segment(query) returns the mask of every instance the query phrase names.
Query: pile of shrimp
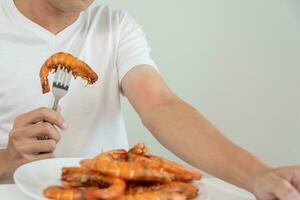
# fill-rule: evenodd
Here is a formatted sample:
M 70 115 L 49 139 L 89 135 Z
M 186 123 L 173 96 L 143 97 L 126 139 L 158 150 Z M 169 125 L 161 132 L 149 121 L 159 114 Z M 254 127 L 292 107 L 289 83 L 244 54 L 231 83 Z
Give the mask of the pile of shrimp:
M 63 200 L 106 200 L 104 199 L 113 200 L 181 200 L 194 199 L 198 194 L 198 189 L 192 185 L 192 181 L 202 179 L 200 172 L 186 168 L 176 163 L 157 156 L 151 155 L 147 147 L 140 142 L 128 151 L 124 150 L 114 150 L 102 153 L 91 159 L 80 160 L 80 167 L 73 167 L 63 168 L 61 178 L 62 186 L 50 186 L 44 190 L 44 194 L 48 199 Z

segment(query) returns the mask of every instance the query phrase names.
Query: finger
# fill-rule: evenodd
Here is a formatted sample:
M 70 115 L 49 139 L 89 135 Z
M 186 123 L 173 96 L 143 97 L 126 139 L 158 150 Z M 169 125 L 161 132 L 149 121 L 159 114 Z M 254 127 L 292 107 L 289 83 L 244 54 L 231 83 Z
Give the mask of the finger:
M 66 126 L 64 120 L 60 114 L 59 113 L 48 108 L 40 108 L 35 110 L 21 115 L 16 118 L 14 124 L 14 128 L 22 127 L 28 125 L 37 123 L 43 121 L 45 121 L 55 125 L 62 129 L 66 129 Z
M 46 136 L 50 139 L 52 139 L 56 141 L 57 142 L 59 142 L 61 138 L 61 135 L 55 126 L 47 122 L 43 122 L 38 124 L 32 125 L 36 130 L 35 131 L 36 134 L 35 135 L 33 131 L 32 138 L 36 138 L 40 136 Z
M 277 198 L 278 198 L 281 200 L 300 200 L 300 195 L 298 191 L 287 181 L 278 177 L 274 177 L 274 181 L 273 182 L 274 186 L 274 190 L 273 192 Z
M 27 145 L 26 152 L 27 153 L 31 154 L 48 153 L 54 152 L 56 148 L 56 144 L 57 144 L 54 140 L 50 139 L 48 140 L 31 140 L 30 145 Z
M 47 122 L 43 122 L 41 123 L 40 123 L 28 126 L 27 127 L 23 129 L 23 135 L 27 135 L 28 137 L 33 139 L 37 138 L 41 136 L 46 136 L 50 139 L 52 139 L 56 141 L 58 143 L 61 137 L 61 136 L 57 129 L 51 124 Z

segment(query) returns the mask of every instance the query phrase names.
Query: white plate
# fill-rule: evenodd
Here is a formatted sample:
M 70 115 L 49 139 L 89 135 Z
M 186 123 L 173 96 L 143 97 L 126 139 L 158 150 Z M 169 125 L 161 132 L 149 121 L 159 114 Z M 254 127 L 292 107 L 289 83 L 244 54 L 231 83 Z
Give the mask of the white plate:
M 61 168 L 64 167 L 79 166 L 79 161 L 83 158 L 56 158 L 54 159 L 50 159 L 38 161 L 26 164 L 22 166 L 17 169 L 14 175 L 14 180 L 19 189 L 23 192 L 30 197 L 34 199 L 46 199 L 43 195 L 43 190 L 47 187 L 53 185 L 60 185 Z M 195 183 L 199 188 L 201 193 L 196 200 L 209 200 L 209 198 L 204 185 L 200 181 Z

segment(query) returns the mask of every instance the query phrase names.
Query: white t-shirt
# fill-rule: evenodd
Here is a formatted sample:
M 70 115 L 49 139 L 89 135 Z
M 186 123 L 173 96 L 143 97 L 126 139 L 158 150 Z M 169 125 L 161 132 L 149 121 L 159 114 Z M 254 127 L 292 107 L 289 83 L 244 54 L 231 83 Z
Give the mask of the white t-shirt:
M 101 151 L 118 148 L 128 148 L 127 136 L 121 111 L 120 97 L 121 99 L 120 83 L 125 74 L 134 67 L 141 64 L 155 65 L 149 54 L 150 50 L 141 27 L 124 11 L 112 11 L 107 6 L 103 6 L 96 0 L 88 9 L 81 13 L 79 18 L 71 25 L 58 34 L 55 35 L 23 16 L 14 5 L 13 0 L 0 0 L 0 7 L 0 125 L 0 147 L 5 148 L 8 141 L 8 135 L 16 116 L 40 107 L 51 107 L 53 96 L 51 92 L 45 95 L 42 94 L 39 78 L 40 67 L 49 56 L 59 51 L 68 52 L 88 63 L 99 76 L 99 81 L 85 88 L 86 83 L 80 78 L 72 81 L 68 94 L 61 100 L 62 114 L 68 125 L 68 130 L 61 132 L 62 138 L 58 145 L 55 153 L 57 157 L 70 157 L 93 156 Z M 48 80 L 52 81 L 54 75 L 50 75 Z

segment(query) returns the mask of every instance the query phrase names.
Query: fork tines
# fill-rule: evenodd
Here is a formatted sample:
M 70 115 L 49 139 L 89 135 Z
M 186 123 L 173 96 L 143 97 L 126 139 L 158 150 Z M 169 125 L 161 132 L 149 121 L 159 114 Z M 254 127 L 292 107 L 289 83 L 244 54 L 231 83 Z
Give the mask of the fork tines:
M 55 74 L 54 80 L 53 83 L 53 87 L 59 88 L 61 89 L 68 90 L 69 88 L 70 83 L 72 75 L 72 71 L 67 69 L 67 68 L 62 65 L 59 65 Z

